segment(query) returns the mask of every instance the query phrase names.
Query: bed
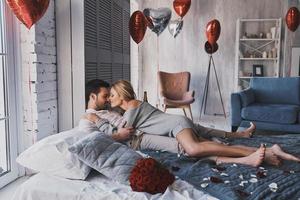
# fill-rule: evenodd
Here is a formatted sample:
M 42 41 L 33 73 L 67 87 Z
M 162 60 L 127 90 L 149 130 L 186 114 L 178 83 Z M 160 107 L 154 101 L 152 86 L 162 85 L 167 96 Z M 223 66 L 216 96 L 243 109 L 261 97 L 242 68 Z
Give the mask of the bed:
M 158 199 L 171 200 L 187 200 L 191 199 L 204 200 L 212 200 L 217 199 L 206 193 L 198 190 L 191 185 L 184 181 L 177 179 L 174 184 L 167 189 L 164 194 L 151 195 L 147 193 L 139 192 L 132 192 L 130 187 L 113 181 L 93 170 L 85 181 L 75 180 L 71 180 L 50 175 L 49 174 L 41 173 L 34 175 L 21 185 L 19 187 L 16 191 L 12 200 L 126 200 L 124 199 L 133 200 L 154 200 Z
M 94 171 L 87 171 L 82 168 L 79 172 L 85 172 L 79 177 L 83 180 L 72 180 L 52 175 L 54 174 L 78 178 L 78 171 L 71 171 L 73 167 L 66 169 L 65 160 L 61 152 L 57 152 L 57 146 L 61 147 L 61 140 L 65 144 L 73 142 L 82 137 L 92 139 L 96 135 L 102 141 L 101 137 L 98 133 L 90 134 L 87 136 L 75 130 L 70 131 L 52 136 L 37 143 L 28 149 L 19 156 L 19 161 L 23 159 L 34 169 L 33 163 L 38 167 L 44 168 L 53 166 L 54 168 L 47 170 L 53 174 L 40 172 L 32 177 L 21 185 L 17 190 L 14 196 L 13 200 L 46 200 L 61 199 L 65 200 L 72 199 L 82 200 L 105 199 L 193 199 L 213 199 L 232 200 L 247 199 L 251 200 L 268 199 L 300 199 L 300 164 L 295 162 L 286 161 L 279 167 L 275 167 L 267 165 L 257 168 L 243 165 L 229 164 L 224 164 L 217 166 L 210 160 L 187 157 L 166 152 L 154 151 L 142 151 L 142 153 L 152 157 L 159 161 L 177 177 L 176 181 L 166 190 L 164 194 L 151 195 L 146 193 L 133 192 L 129 186 L 123 185 L 106 178 L 98 172 Z M 240 144 L 257 147 L 264 142 L 268 147 L 275 143 L 280 144 L 286 151 L 295 155 L 300 155 L 300 136 L 295 134 L 293 135 L 267 136 L 254 136 L 254 138 L 242 138 L 223 141 L 232 144 Z M 45 163 L 41 166 L 41 158 Z M 89 173 L 87 178 L 83 175 Z M 53 159 L 49 159 L 51 155 Z M 22 166 L 26 166 L 25 162 Z

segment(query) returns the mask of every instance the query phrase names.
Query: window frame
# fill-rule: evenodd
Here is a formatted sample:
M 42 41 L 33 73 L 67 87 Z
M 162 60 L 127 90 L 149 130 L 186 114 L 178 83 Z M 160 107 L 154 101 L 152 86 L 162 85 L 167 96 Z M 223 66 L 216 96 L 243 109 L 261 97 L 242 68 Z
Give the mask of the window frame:
M 20 134 L 23 128 L 22 117 L 23 116 L 22 109 L 22 98 L 21 87 L 22 81 L 17 81 L 22 79 L 20 67 L 18 68 L 15 66 L 20 66 L 20 54 L 19 33 L 20 33 L 18 24 L 10 9 L 6 4 L 5 0 L 0 0 L 3 7 L 3 23 L 4 21 L 3 38 L 7 41 L 3 43 L 6 52 L 5 59 L 6 60 L 4 70 L 6 82 L 5 88 L 7 97 L 6 102 L 7 113 L 9 113 L 8 128 L 8 135 L 7 139 L 8 147 L 8 152 L 7 153 L 9 162 L 10 170 L 6 172 L 0 176 L 0 188 L 1 188 L 13 181 L 25 173 L 24 169 L 18 166 L 16 162 L 16 158 L 23 146 L 21 144 L 22 138 Z

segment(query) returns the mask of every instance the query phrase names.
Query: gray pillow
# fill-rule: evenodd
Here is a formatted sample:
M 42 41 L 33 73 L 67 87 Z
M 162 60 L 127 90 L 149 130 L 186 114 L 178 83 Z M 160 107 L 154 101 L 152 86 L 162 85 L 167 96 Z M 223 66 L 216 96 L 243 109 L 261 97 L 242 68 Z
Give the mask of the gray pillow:
M 128 183 L 128 179 L 131 171 L 135 165 L 137 160 L 143 157 L 132 149 L 123 144 L 116 142 L 111 138 L 103 133 L 97 132 L 93 132 L 71 146 L 69 147 L 69 151 L 77 155 L 79 159 L 92 168 L 96 170 L 106 176 L 114 180 L 118 181 L 122 183 Z

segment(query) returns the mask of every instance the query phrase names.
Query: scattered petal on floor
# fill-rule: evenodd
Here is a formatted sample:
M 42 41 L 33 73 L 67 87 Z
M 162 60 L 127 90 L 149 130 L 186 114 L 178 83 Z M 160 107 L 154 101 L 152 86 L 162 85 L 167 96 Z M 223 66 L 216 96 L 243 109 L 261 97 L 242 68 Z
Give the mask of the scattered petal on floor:
M 244 179 L 243 176 L 244 175 L 239 175 L 239 177 L 242 181 Z
M 249 175 L 254 178 L 258 177 L 257 176 L 253 174 Z
M 234 167 L 237 167 L 237 165 L 235 164 L 231 165 Z
M 227 180 L 223 182 L 226 184 L 231 183 L 229 182 L 231 181 Z

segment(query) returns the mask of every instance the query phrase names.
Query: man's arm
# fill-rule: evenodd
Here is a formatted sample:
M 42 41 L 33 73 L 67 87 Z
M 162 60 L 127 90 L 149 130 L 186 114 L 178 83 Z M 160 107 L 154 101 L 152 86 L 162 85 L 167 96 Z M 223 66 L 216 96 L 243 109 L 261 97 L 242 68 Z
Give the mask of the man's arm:
M 100 118 L 97 115 L 93 114 L 89 114 L 85 116 L 87 117 L 85 118 L 92 122 L 94 122 L 100 132 L 104 132 L 107 135 L 111 136 L 114 140 L 119 141 L 124 141 L 130 139 L 133 134 L 134 134 L 134 130 L 132 127 L 120 128 L 119 129 L 110 124 L 108 120 Z

